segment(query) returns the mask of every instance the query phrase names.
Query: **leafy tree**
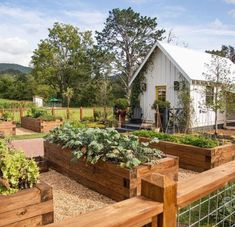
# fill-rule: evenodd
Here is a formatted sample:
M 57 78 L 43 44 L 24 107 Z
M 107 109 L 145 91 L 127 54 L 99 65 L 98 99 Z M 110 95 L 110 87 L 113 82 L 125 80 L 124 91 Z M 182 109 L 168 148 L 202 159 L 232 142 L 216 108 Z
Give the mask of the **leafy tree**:
M 63 95 L 68 87 L 75 89 L 90 79 L 91 73 L 91 65 L 89 61 L 88 54 L 88 50 L 92 48 L 93 44 L 91 31 L 80 32 L 78 28 L 71 25 L 64 24 L 60 23 L 55 23 L 53 28 L 49 29 L 49 34 L 47 39 L 41 40 L 33 54 L 32 59 L 33 70 L 32 72 L 37 81 L 44 84 L 47 84 L 57 92 L 57 97 L 63 99 Z
M 116 8 L 109 12 L 109 16 L 106 20 L 104 29 L 100 32 L 96 32 L 96 37 L 98 45 L 100 48 L 108 53 L 113 55 L 113 60 L 112 65 L 114 70 L 116 70 L 120 78 L 125 89 L 127 99 L 131 98 L 130 97 L 130 89 L 128 85 L 134 73 L 138 66 L 143 60 L 154 43 L 158 40 L 162 40 L 165 29 L 158 29 L 157 25 L 157 18 L 153 18 L 145 16 L 141 16 L 138 12 L 134 12 L 132 8 L 122 9 Z
M 206 50 L 206 52 L 212 54 L 217 55 L 222 57 L 226 57 L 230 59 L 234 64 L 235 62 L 235 49 L 234 47 L 229 45 L 230 46 L 222 45 L 220 50 Z
M 228 62 L 227 59 L 214 55 L 212 55 L 211 63 L 206 65 L 207 67 L 207 72 L 204 72 L 204 75 L 207 82 L 208 80 L 208 86 L 205 86 L 205 93 L 207 93 L 210 97 L 211 95 L 211 100 L 209 100 L 205 101 L 205 105 L 213 110 L 215 114 L 214 122 L 215 126 L 215 135 L 217 135 L 218 127 L 218 113 L 219 111 L 223 112 L 227 110 L 228 106 L 227 104 L 226 106 L 227 100 L 228 100 L 234 104 L 235 100 L 231 100 L 231 98 L 228 99 L 230 92 L 233 91 L 234 87 L 234 80 L 233 82 L 232 77 L 233 71 L 232 73 L 230 69 L 231 67 Z M 210 89 L 210 94 L 208 94 L 208 87 L 212 89 Z

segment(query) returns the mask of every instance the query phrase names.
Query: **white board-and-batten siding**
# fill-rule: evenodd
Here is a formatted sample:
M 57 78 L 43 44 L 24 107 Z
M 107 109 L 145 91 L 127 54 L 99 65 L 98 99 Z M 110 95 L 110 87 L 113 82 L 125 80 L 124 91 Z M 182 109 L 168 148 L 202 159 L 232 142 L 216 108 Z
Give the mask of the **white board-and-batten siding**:
M 177 108 L 179 105 L 177 94 L 178 92 L 174 90 L 174 81 L 179 81 L 180 73 L 178 69 L 175 66 L 161 50 L 157 48 L 152 55 L 148 62 L 146 66 L 146 71 L 143 72 L 145 78 L 144 80 L 148 88 L 140 95 L 140 105 L 142 109 L 143 113 L 143 120 L 155 121 L 155 111 L 151 108 L 156 98 L 156 86 L 166 86 L 166 99 L 171 103 L 171 107 Z
M 215 118 L 215 112 L 211 109 L 205 106 L 206 95 L 205 94 L 205 86 L 197 84 L 193 85 L 191 85 L 190 94 L 192 101 L 192 113 L 191 117 L 192 127 L 195 128 L 200 127 L 211 126 L 215 124 L 214 120 Z M 219 110 L 218 115 L 218 124 L 224 124 L 225 122 L 226 116 L 225 112 L 223 113 L 222 114 Z
M 172 108 L 179 108 L 180 106 L 178 92 L 174 90 L 174 81 L 182 81 L 183 76 L 177 68 L 163 52 L 157 47 L 146 64 L 145 71 L 143 71 L 144 77 L 144 81 L 146 84 L 146 91 L 140 94 L 140 105 L 142 109 L 143 113 L 143 120 L 155 122 L 155 110 L 152 109 L 152 105 L 156 98 L 156 86 L 166 86 L 166 100 L 170 102 Z M 210 126 L 214 125 L 214 117 L 215 113 L 211 109 L 204 107 L 205 101 L 205 86 L 198 84 L 190 84 L 190 96 L 192 100 L 191 128 Z M 225 113 L 218 112 L 218 124 L 224 124 L 225 117 Z

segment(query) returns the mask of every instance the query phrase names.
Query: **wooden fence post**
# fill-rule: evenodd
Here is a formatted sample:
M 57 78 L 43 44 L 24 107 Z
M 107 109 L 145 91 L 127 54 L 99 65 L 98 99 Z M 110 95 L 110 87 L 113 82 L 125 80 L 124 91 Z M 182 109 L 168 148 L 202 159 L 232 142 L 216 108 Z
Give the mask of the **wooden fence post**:
M 19 109 L 20 115 L 20 120 L 23 116 L 23 110 L 21 106 Z
M 104 107 L 104 118 L 106 121 L 107 117 L 107 110 L 105 105 Z
M 93 118 L 95 122 L 96 120 L 96 113 L 95 115 L 96 111 L 96 109 L 97 108 L 93 107 Z
M 52 116 L 55 116 L 55 112 L 54 105 L 51 110 Z
M 163 203 L 163 207 L 164 209 L 163 213 L 157 216 L 152 218 L 152 225 L 150 226 L 167 227 L 176 227 L 177 204 L 177 184 L 166 176 L 164 175 L 159 174 L 155 173 L 157 174 L 152 174 L 142 178 L 141 185 L 141 195 L 152 200 Z
M 83 117 L 83 109 L 84 108 L 80 107 L 80 121 L 82 121 Z
M 70 117 L 70 114 L 69 107 L 67 107 L 66 112 L 67 118 L 69 121 Z

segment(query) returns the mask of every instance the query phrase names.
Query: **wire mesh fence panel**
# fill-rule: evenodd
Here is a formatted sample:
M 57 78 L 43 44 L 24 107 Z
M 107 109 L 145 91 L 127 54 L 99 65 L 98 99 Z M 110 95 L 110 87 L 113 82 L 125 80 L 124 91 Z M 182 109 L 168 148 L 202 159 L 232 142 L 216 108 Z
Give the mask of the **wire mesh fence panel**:
M 223 227 L 235 227 L 235 180 L 222 188 L 213 192 L 210 194 L 192 203 L 186 207 L 179 209 L 178 213 L 177 222 L 177 227 L 210 227 L 214 226 Z

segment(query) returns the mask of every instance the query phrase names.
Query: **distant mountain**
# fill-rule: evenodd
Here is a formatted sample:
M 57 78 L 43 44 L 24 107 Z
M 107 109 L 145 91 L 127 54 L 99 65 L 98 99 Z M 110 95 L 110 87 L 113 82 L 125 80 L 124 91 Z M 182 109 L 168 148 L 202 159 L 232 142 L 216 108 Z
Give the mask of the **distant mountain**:
M 0 63 L 0 73 L 6 72 L 7 73 L 15 73 L 20 72 L 26 74 L 31 72 L 32 68 L 16 64 L 6 63 Z

